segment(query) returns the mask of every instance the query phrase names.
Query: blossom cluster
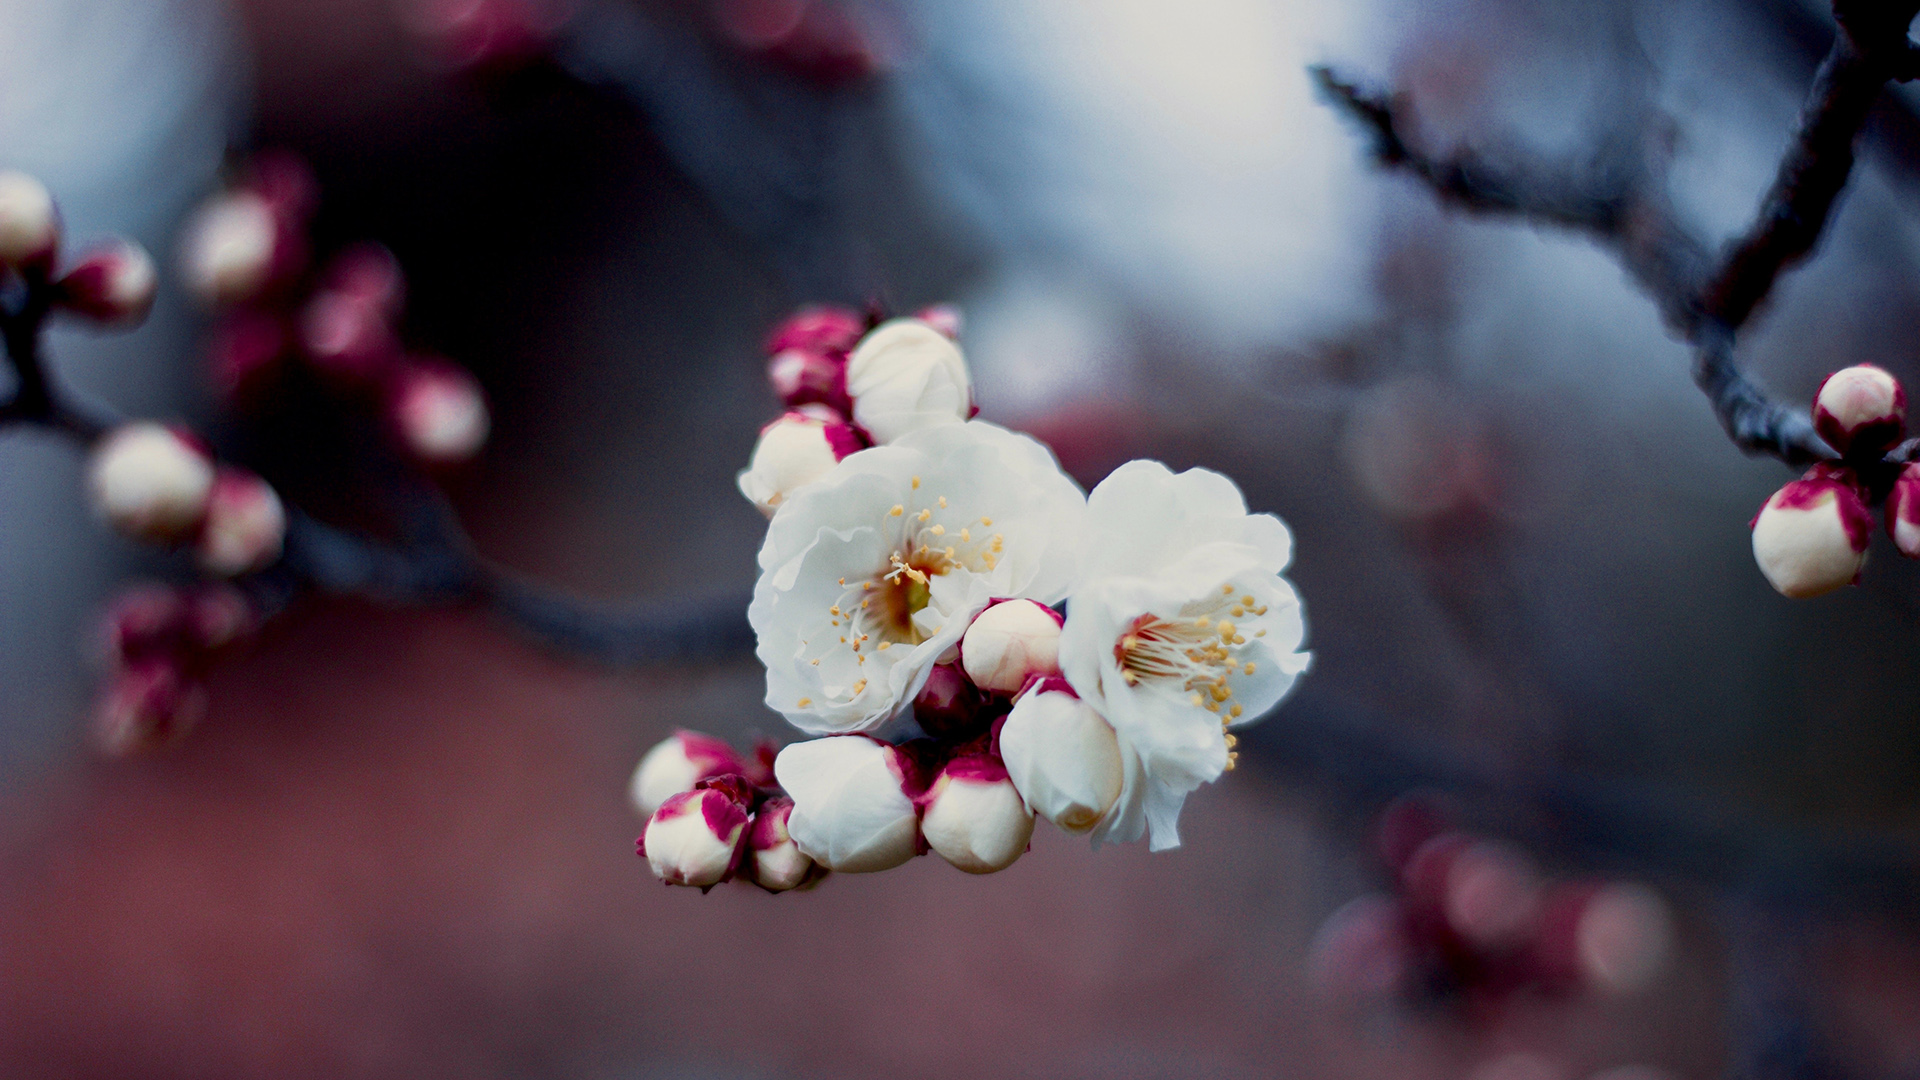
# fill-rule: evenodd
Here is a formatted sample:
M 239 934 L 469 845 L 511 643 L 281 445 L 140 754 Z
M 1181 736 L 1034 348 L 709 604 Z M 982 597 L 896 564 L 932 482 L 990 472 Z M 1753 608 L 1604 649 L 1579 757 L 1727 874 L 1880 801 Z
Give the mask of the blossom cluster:
M 1374 839 L 1394 883 L 1391 892 L 1358 897 L 1326 920 L 1312 947 L 1310 969 L 1321 990 L 1351 1003 L 1396 999 L 1411 1003 L 1451 1000 L 1476 1008 L 1489 1008 L 1514 998 L 1630 993 L 1646 987 L 1671 965 L 1674 930 L 1667 903 L 1647 887 L 1619 880 L 1552 880 L 1516 850 L 1496 840 L 1458 828 L 1440 804 L 1416 794 L 1395 802 L 1380 818 Z
M 1817 596 L 1856 582 L 1864 565 L 1873 525 L 1871 506 L 1884 500 L 1884 525 L 1898 552 L 1908 558 L 1920 558 L 1920 464 L 1889 461 L 1889 453 L 1905 439 L 1905 400 L 1903 387 L 1890 373 L 1871 365 L 1857 365 L 1833 373 L 1822 383 L 1811 408 L 1815 431 L 1841 456 L 1836 460 L 1817 463 L 1802 477 L 1781 487 L 1762 507 L 1751 524 L 1754 557 L 1766 578 L 1782 595 L 1798 598 Z
M 881 322 L 844 309 L 808 308 L 769 337 L 769 378 L 788 411 L 765 428 L 738 485 L 770 519 L 749 617 L 767 678 L 767 705 L 812 739 L 786 746 L 772 762 L 773 782 L 787 800 L 781 835 L 818 868 L 852 873 L 889 869 L 930 850 L 965 872 L 988 873 L 1008 867 L 1027 849 L 1036 816 L 1100 844 L 1149 837 L 1155 851 L 1179 845 L 1177 820 L 1186 795 L 1235 765 L 1235 728 L 1258 719 L 1286 694 L 1308 663 L 1300 601 L 1286 578 L 1292 536 L 1275 516 L 1251 513 L 1231 480 L 1200 468 L 1177 474 L 1155 461 L 1128 462 L 1086 494 L 1038 440 L 974 418 L 971 377 L 949 308 Z M 659 755 L 686 757 L 684 734 L 652 752 L 636 777 L 636 803 L 654 831 L 675 804 L 658 802 Z M 731 813 L 706 816 L 711 842 L 743 853 L 748 833 Z M 712 883 L 660 858 L 644 839 L 654 871 L 666 881 Z M 694 790 L 703 769 L 674 769 L 680 791 Z

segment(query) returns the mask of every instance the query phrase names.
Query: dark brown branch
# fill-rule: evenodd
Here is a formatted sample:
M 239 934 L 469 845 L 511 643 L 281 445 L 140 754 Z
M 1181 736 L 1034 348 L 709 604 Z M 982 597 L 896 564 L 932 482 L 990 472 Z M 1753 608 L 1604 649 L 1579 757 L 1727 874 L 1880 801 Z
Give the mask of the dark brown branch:
M 552 592 L 480 558 L 442 494 L 427 484 L 396 482 L 402 537 L 390 544 L 332 526 L 290 506 L 282 558 L 248 582 L 257 599 L 272 609 L 305 591 L 350 595 L 401 606 L 479 606 L 499 616 L 540 643 L 560 653 L 613 666 L 707 659 L 747 653 L 754 643 L 745 615 L 749 597 L 740 596 L 700 602 L 651 602 L 624 606 L 593 603 Z M 37 275 L 15 280 L 12 295 L 0 295 L 0 336 L 18 380 L 13 398 L 0 406 L 0 428 L 20 424 L 57 431 L 86 446 L 123 421 L 109 411 L 80 405 L 46 365 L 40 349 L 41 331 L 49 311 L 45 278 Z
M 1906 35 L 1920 0 L 1836 0 L 1838 34 L 1811 87 L 1798 131 L 1753 224 L 1717 259 L 1678 222 L 1658 181 L 1632 152 L 1581 171 L 1551 167 L 1518 152 L 1462 149 L 1443 157 L 1420 151 L 1404 134 L 1405 110 L 1391 97 L 1370 93 L 1320 67 L 1312 71 L 1327 98 L 1370 133 L 1375 160 L 1414 175 L 1444 201 L 1473 211 L 1511 215 L 1580 231 L 1612 249 L 1638 285 L 1654 299 L 1670 329 L 1696 349 L 1694 376 L 1732 440 L 1745 452 L 1770 454 L 1796 466 L 1835 456 L 1815 434 L 1804 411 L 1775 402 L 1734 361 L 1737 334 L 1770 292 L 1780 273 L 1813 250 L 1851 173 L 1854 142 L 1885 81 L 1920 75 L 1920 61 Z

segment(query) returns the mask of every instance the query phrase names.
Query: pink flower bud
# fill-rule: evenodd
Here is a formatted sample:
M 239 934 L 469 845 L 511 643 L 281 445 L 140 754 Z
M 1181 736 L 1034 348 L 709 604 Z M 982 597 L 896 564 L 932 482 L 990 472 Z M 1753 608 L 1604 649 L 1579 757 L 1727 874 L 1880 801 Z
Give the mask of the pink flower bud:
M 411 29 L 440 54 L 447 63 L 459 68 L 509 69 L 528 63 L 546 50 L 549 39 L 570 12 L 571 5 L 551 2 L 536 3 L 531 0 L 405 0 L 407 21 Z
M 950 339 L 957 340 L 962 332 L 964 322 L 962 312 L 957 306 L 949 304 L 938 304 L 923 309 L 915 314 L 914 318 L 925 323 Z
M 989 754 L 956 758 L 945 766 L 925 796 L 921 830 L 929 846 L 955 867 L 972 874 L 992 873 L 1007 868 L 1028 848 L 1033 828 L 1033 814 L 1022 800 L 1001 761 Z
M 773 355 L 768 365 L 768 377 L 773 390 L 785 406 L 791 408 L 813 403 L 826 405 L 844 415 L 852 409 L 845 388 L 845 358 L 811 350 L 789 349 Z
M 201 207 L 187 227 L 181 253 L 181 271 L 188 290 L 207 303 L 220 305 L 249 300 L 263 291 L 272 280 L 280 253 L 281 225 L 268 198 L 252 191 L 235 191 L 217 195 Z
M 876 872 L 899 866 L 919 852 L 918 813 L 905 788 L 913 769 L 895 748 L 863 735 L 829 737 L 791 744 L 781 751 L 775 762 L 776 778 L 795 803 L 788 820 L 789 833 L 800 850 L 830 870 L 847 873 Z
M 221 397 L 230 403 L 245 402 L 259 394 L 277 371 L 288 345 L 288 333 L 278 318 L 256 311 L 239 310 L 229 314 L 215 329 L 209 349 L 208 366 L 210 378 Z
M 751 856 L 753 881 L 769 892 L 784 892 L 816 880 L 819 872 L 813 860 L 801 851 L 792 839 L 787 826 L 794 804 L 790 798 L 777 797 L 766 802 L 754 816 L 749 829 L 749 849 Z
M 1671 957 L 1673 930 L 1670 909 L 1656 892 L 1634 883 L 1615 883 L 1562 886 L 1549 901 L 1543 929 L 1535 949 L 1535 967 L 1564 986 L 1580 986 L 1611 994 L 1630 993 L 1647 987 L 1666 969 Z
M 729 774 L 745 774 L 747 766 L 726 742 L 710 736 L 682 729 L 650 749 L 642 758 L 629 784 L 629 797 L 641 816 L 651 816 L 669 797 L 692 789 L 702 780 Z
M 0 264 L 26 265 L 51 262 L 59 243 L 59 218 L 49 191 L 36 177 L 14 170 L 0 170 Z
M 1331 915 L 1316 934 L 1308 952 L 1308 972 L 1317 987 L 1332 996 L 1349 1001 L 1387 1000 L 1407 991 L 1413 983 L 1416 960 L 1403 906 L 1388 896 L 1370 895 L 1356 898 Z
M 59 298 L 63 306 L 91 318 L 108 323 L 132 323 L 144 318 L 152 307 L 157 287 L 157 275 L 151 257 L 140 245 L 124 240 L 115 240 L 89 253 L 58 282 Z
M 1828 376 L 1815 396 L 1813 418 L 1816 432 L 1841 455 L 1851 457 L 1877 457 L 1904 438 L 1904 392 L 1898 380 L 1881 368 L 1864 364 L 1841 369 Z
M 168 544 L 186 539 L 198 529 L 205 513 L 215 471 L 207 456 L 168 427 L 152 422 L 133 422 L 109 432 L 94 449 L 88 467 L 89 488 L 95 510 L 115 528 L 130 537 Z
M 999 732 L 998 748 L 1013 784 L 1032 811 L 1068 832 L 1083 833 L 1094 829 L 1115 805 L 1124 785 L 1123 758 L 1114 729 L 1092 708 L 1071 691 L 1062 678 L 1042 680 L 1018 699 Z
M 1752 544 L 1756 561 L 1769 582 L 1783 595 L 1796 598 L 1817 596 L 1855 582 L 1864 561 L 1872 521 L 1849 470 L 1825 465 L 1812 468 L 1802 479 L 1785 485 L 1766 502 L 1752 523 Z
M 418 363 L 409 368 L 396 383 L 391 405 L 394 422 L 404 446 L 422 460 L 431 464 L 452 464 L 471 458 L 484 445 L 490 430 L 490 416 L 484 392 L 472 376 L 460 368 L 444 363 Z
M 889 443 L 910 432 L 933 425 L 963 421 L 972 414 L 971 378 L 963 356 L 953 341 L 928 324 L 914 319 L 896 319 L 881 325 L 863 338 L 848 358 L 846 388 L 853 400 L 853 420 L 880 443 Z
M 961 640 L 961 661 L 968 678 L 984 692 L 1011 694 L 1023 689 L 1032 678 L 1059 674 L 1058 655 L 1063 617 L 1051 609 L 1032 600 L 1018 599 L 992 604 L 973 620 Z
M 182 590 L 166 585 L 143 585 L 128 589 L 113 600 L 101 621 L 102 652 L 110 666 L 121 667 L 135 659 L 161 655 L 175 655 L 182 651 L 192 637 L 190 602 Z
M 747 809 L 728 792 L 717 788 L 701 788 L 672 796 L 652 815 L 641 838 L 640 849 L 655 875 L 669 884 L 708 888 L 730 876 L 748 821 Z
M 319 373 L 345 387 L 368 386 L 398 359 L 400 349 L 387 314 L 377 299 L 344 291 L 324 290 L 314 295 L 304 308 L 300 321 L 300 340 L 311 366 Z
M 765 352 L 771 356 L 791 350 L 798 350 L 829 355 L 847 353 L 867 330 L 866 322 L 857 312 L 841 307 L 819 306 L 803 308 L 777 326 L 765 342 Z
M 747 469 L 738 474 L 738 486 L 744 495 L 769 516 L 799 488 L 826 475 L 841 460 L 865 446 L 849 425 L 832 423 L 790 411 L 763 429 Z
M 199 563 L 206 571 L 223 576 L 235 576 L 261 570 L 279 558 L 287 525 L 286 512 L 274 489 L 258 476 L 245 470 L 223 466 L 217 469 L 208 499 L 198 544 Z
M 177 740 L 202 719 L 207 708 L 204 687 L 187 676 L 176 662 L 166 657 L 149 657 L 132 661 L 114 673 L 103 692 L 94 716 L 94 738 L 101 751 L 116 757 L 158 749 Z
M 1892 487 L 1883 506 L 1887 531 L 1901 555 L 1910 558 L 1920 558 L 1920 464 L 1909 464 L 1904 467 Z
M 216 652 L 249 637 L 259 629 L 260 613 L 249 599 L 235 587 L 226 583 L 212 582 L 203 584 L 186 594 L 188 635 L 191 646 L 203 654 Z
M 405 279 L 397 260 L 386 247 L 372 243 L 360 243 L 343 251 L 332 259 L 322 277 L 324 290 L 367 304 L 390 320 L 401 312 L 405 293 Z
M 927 734 L 936 738 L 951 739 L 975 732 L 986 718 L 981 695 L 955 664 L 936 664 L 930 670 L 927 680 L 913 701 L 914 719 Z
M 1447 924 L 1463 939 L 1483 949 L 1506 949 L 1522 944 L 1537 926 L 1540 915 L 1540 893 L 1537 878 L 1529 862 L 1519 853 L 1503 845 L 1478 840 L 1454 852 L 1445 869 L 1442 903 Z

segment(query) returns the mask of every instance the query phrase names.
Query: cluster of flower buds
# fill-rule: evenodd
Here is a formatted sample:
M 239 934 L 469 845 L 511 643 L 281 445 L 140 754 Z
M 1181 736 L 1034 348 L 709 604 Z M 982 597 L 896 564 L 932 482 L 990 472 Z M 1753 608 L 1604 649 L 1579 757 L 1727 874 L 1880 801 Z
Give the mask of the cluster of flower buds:
M 202 568 L 215 575 L 236 576 L 264 569 L 280 556 L 288 523 L 284 506 L 272 487 L 251 471 L 215 461 L 209 448 L 190 431 L 149 421 L 134 421 L 108 431 L 92 449 L 86 478 L 95 512 L 117 530 L 131 538 L 166 546 L 191 545 Z
M 1524 855 L 1505 844 L 1455 828 L 1435 803 L 1414 795 L 1397 802 L 1382 815 L 1376 834 L 1379 851 L 1395 881 L 1393 893 L 1362 896 L 1339 910 L 1324 925 L 1313 947 L 1312 970 L 1323 988 L 1343 999 L 1460 1000 L 1472 1006 L 1492 1006 L 1521 994 L 1629 993 L 1646 987 L 1665 970 L 1671 956 L 1673 932 L 1668 906 L 1645 886 L 1618 881 L 1548 880 Z
M 254 635 L 260 616 L 253 604 L 234 587 L 217 582 L 190 586 L 145 585 L 128 590 L 113 602 L 101 624 L 101 646 L 108 672 L 95 712 L 94 739 L 105 753 L 121 756 L 157 749 L 175 741 L 200 720 L 206 710 L 205 672 L 214 660 Z
M 221 312 L 209 358 L 215 385 L 230 402 L 245 404 L 266 393 L 295 361 L 336 392 L 368 403 L 383 416 L 399 447 L 425 465 L 445 465 L 467 460 L 484 445 L 491 421 L 483 391 L 470 373 L 445 359 L 408 352 L 398 334 L 406 283 L 396 260 L 385 248 L 370 244 L 349 247 L 311 274 L 306 228 L 316 200 L 314 181 L 302 162 L 272 153 L 257 158 L 236 185 L 207 201 L 190 224 L 181 252 L 181 268 L 190 290 Z
M 913 317 L 878 323 L 846 308 L 813 306 L 784 321 L 766 340 L 768 380 L 786 411 L 763 429 L 747 468 L 739 476 L 740 491 L 769 516 L 794 490 L 819 478 L 852 453 L 936 423 L 973 416 L 971 377 L 956 343 L 960 319 L 951 307 L 933 307 Z
M 969 874 L 1005 870 L 1027 850 L 1036 816 L 1098 844 L 1150 837 L 1154 850 L 1178 846 L 1177 817 L 1187 795 L 1235 766 L 1236 726 L 1255 721 L 1282 698 L 1308 664 L 1300 600 L 1282 574 L 1291 560 L 1291 535 L 1275 516 L 1253 513 L 1228 478 L 1199 468 L 1178 475 L 1150 460 L 1124 463 L 1088 494 L 1040 441 L 974 418 L 971 377 L 958 341 L 959 315 L 946 307 L 886 321 L 835 308 L 808 308 L 781 324 L 767 341 L 769 378 L 788 413 L 765 430 L 738 485 L 770 518 L 749 618 L 767 674 L 767 704 L 814 739 L 786 746 L 773 762 L 774 780 L 791 805 L 781 834 L 818 867 L 849 873 L 887 870 L 929 850 Z M 707 767 L 696 763 L 672 773 L 678 783 Z
M 125 325 L 140 322 L 152 307 L 158 279 L 152 259 L 138 243 L 115 237 L 80 252 L 77 259 L 60 271 L 61 225 L 58 210 L 47 188 L 36 177 L 17 171 L 0 169 L 0 283 L 17 274 L 33 289 L 45 283 L 45 300 L 50 307 L 107 325 Z
M 1871 365 L 1858 365 L 1832 373 L 1821 386 L 1811 409 L 1816 432 L 1840 455 L 1838 460 L 1819 463 L 1769 498 L 1751 523 L 1754 556 L 1766 579 L 1783 595 L 1798 598 L 1822 595 L 1857 581 L 1866 558 L 1873 522 L 1870 504 L 1884 498 L 1885 526 L 1900 554 L 1920 559 L 1920 464 L 1892 465 L 1886 455 L 1905 438 L 1905 400 L 1902 386 L 1890 373 Z
M 827 870 L 799 849 L 788 831 L 793 802 L 773 785 L 771 748 L 762 747 L 750 758 L 739 755 L 721 739 L 681 730 L 651 749 L 643 758 L 629 786 L 630 799 L 647 823 L 636 849 L 663 882 L 707 889 L 728 880 L 747 881 L 775 894 L 813 885 Z

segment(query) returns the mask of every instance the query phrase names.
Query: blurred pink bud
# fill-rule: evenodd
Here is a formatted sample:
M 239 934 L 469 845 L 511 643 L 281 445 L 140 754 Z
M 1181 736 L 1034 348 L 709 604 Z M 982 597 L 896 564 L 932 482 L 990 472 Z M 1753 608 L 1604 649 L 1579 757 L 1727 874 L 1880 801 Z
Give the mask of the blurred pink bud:
M 1506 1054 L 1481 1063 L 1467 1072 L 1467 1080 L 1571 1080 L 1571 1075 L 1566 1066 L 1544 1057 L 1528 1053 L 1520 1052 Z
M 173 659 L 155 656 L 133 660 L 113 673 L 104 690 L 94 714 L 94 739 L 102 751 L 115 757 L 155 750 L 176 741 L 203 718 L 206 710 L 206 691 L 197 681 L 190 679 Z
M 1457 851 L 1446 869 L 1442 907 L 1449 926 L 1466 941 L 1483 949 L 1507 949 L 1523 945 L 1539 924 L 1541 905 L 1538 877 L 1530 863 L 1516 851 L 1499 844 L 1479 840 Z
M 205 454 L 176 431 L 155 422 L 136 422 L 123 425 L 106 434 L 93 450 L 88 467 L 89 489 L 95 511 L 119 531 L 134 538 L 161 543 L 185 541 L 199 529 L 215 475 L 212 463 Z
M 998 757 L 983 754 L 955 758 L 942 769 L 923 799 L 922 833 L 929 847 L 956 868 L 972 874 L 992 873 L 1007 868 L 1026 851 L 1032 835 L 1034 818 L 1008 776 L 1007 769 Z
M 331 260 L 322 276 L 322 289 L 346 296 L 370 305 L 390 320 L 398 315 L 404 305 L 405 279 L 397 260 L 386 247 L 373 243 L 361 243 L 344 250 Z
M 642 758 L 629 784 L 629 798 L 641 816 L 650 816 L 671 796 L 691 790 L 702 780 L 729 774 L 745 774 L 747 766 L 727 743 L 717 738 L 681 729 L 651 748 Z
M 1765 503 L 1752 524 L 1752 546 L 1756 561 L 1768 581 L 1783 595 L 1795 598 L 1815 597 L 1855 582 L 1864 563 L 1872 522 L 1851 469 L 1818 464 L 1800 480 L 1785 485 Z
M 640 842 L 640 850 L 656 876 L 666 883 L 705 888 L 720 883 L 731 874 L 748 822 L 747 809 L 730 792 L 717 788 L 705 787 L 671 796 L 652 814 Z
M 1887 531 L 1901 555 L 1910 558 L 1920 558 L 1920 464 L 1909 464 L 1904 467 L 1892 486 L 1883 508 Z
M 311 365 L 323 375 L 347 387 L 370 385 L 399 358 L 399 348 L 388 314 L 377 298 L 345 291 L 325 290 L 316 293 L 303 309 L 300 320 L 300 340 Z
M 112 601 L 101 621 L 101 636 L 104 655 L 111 666 L 122 666 L 137 658 L 178 654 L 191 637 L 191 613 L 188 598 L 180 589 L 166 585 L 139 585 L 124 591 Z
M 767 338 L 764 348 L 769 357 L 792 349 L 842 357 L 856 344 L 867 329 L 866 320 L 858 313 L 850 309 L 832 306 L 815 306 L 802 309 L 778 325 Z
M 236 588 L 223 582 L 209 582 L 201 585 L 186 594 L 188 636 L 191 644 L 203 653 L 215 652 L 250 636 L 259 628 L 260 614 L 252 602 Z
M 222 466 L 216 470 L 198 543 L 199 564 L 207 571 L 221 576 L 236 576 L 261 570 L 279 558 L 288 522 L 283 505 L 273 488 L 257 475 L 242 469 Z
M 770 48 L 796 31 L 807 11 L 809 0 L 716 0 L 713 6 L 715 20 L 723 33 L 743 48 L 758 51 Z
M 208 356 L 209 374 L 215 388 L 224 400 L 233 404 L 243 403 L 255 397 L 277 371 L 288 344 L 287 332 L 277 317 L 253 310 L 238 310 L 227 315 L 215 328 Z
M 408 27 L 439 52 L 446 62 L 460 68 L 513 68 L 543 55 L 553 34 L 571 16 L 571 4 L 525 0 L 400 0 Z
M 1841 369 L 1828 376 L 1817 392 L 1812 409 L 1815 431 L 1837 452 L 1846 457 L 1878 457 L 1904 438 L 1905 401 L 1903 388 L 1891 374 L 1876 366 L 1863 364 Z
M 927 680 L 913 701 L 913 715 L 924 732 L 936 738 L 951 739 L 974 733 L 983 728 L 985 717 L 981 695 L 955 664 L 936 664 L 930 670 Z
M 906 790 L 915 775 L 913 764 L 894 747 L 862 735 L 828 737 L 791 744 L 782 749 L 775 762 L 775 777 L 796 804 L 787 821 L 790 833 L 800 850 L 828 869 L 848 873 L 877 872 L 899 866 L 920 852 L 917 808 Z
M 31 175 L 15 170 L 0 170 L 0 264 L 25 265 L 42 265 L 51 261 L 57 252 L 60 228 L 59 217 L 50 193 L 43 183 Z
M 422 460 L 431 464 L 451 464 L 470 459 L 485 443 L 490 430 L 490 415 L 484 393 L 476 379 L 462 369 L 446 363 L 417 363 L 409 367 L 396 382 L 391 401 L 392 416 L 404 446 Z
M 980 613 L 969 626 L 961 640 L 962 665 L 968 678 L 983 692 L 1005 694 L 1017 693 L 1033 678 L 1059 674 L 1058 651 L 1064 618 L 1052 609 L 1031 600 L 1017 599 L 993 604 Z
M 241 186 L 263 199 L 274 216 L 287 231 L 302 230 L 318 203 L 318 185 L 311 169 L 299 155 L 283 149 L 269 149 L 254 154 L 245 168 Z
M 850 425 L 823 421 L 792 410 L 763 428 L 747 468 L 738 473 L 737 483 L 742 494 L 769 516 L 798 489 L 828 474 L 839 461 L 866 446 Z
M 869 78 L 887 66 L 864 28 L 837 4 L 812 2 L 805 4 L 798 25 L 755 51 L 808 79 L 827 86 L 836 86 Z
M 1418 847 L 1402 866 L 1400 875 L 1403 894 L 1409 903 L 1417 908 L 1433 912 L 1445 911 L 1447 886 L 1452 868 L 1459 855 L 1477 842 L 1476 838 L 1462 832 L 1448 831 L 1434 836 Z
M 1414 968 L 1414 953 L 1405 910 L 1398 901 L 1383 895 L 1366 895 L 1353 900 L 1332 914 L 1318 931 L 1309 947 L 1307 969 L 1312 980 L 1322 992 L 1343 1000 L 1360 1002 L 1394 998 L 1411 990 Z
M 767 801 L 754 815 L 748 830 L 753 882 L 770 892 L 784 892 L 816 880 L 819 871 L 813 860 L 801 852 L 790 836 L 788 822 L 793 806 L 792 799 L 777 797 Z
M 198 210 L 186 227 L 181 250 L 181 271 L 187 289 L 204 302 L 218 306 L 255 298 L 271 283 L 279 260 L 281 227 L 269 199 L 254 191 L 233 191 L 214 196 Z
M 1610 883 L 1593 892 L 1580 911 L 1575 927 L 1574 941 L 1580 972 L 1588 986 L 1607 993 L 1629 993 L 1647 987 L 1666 969 L 1671 955 L 1674 934 L 1669 908 L 1656 892 L 1632 883 Z
M 142 246 L 127 240 L 114 240 L 85 255 L 58 283 L 60 303 L 64 306 L 90 318 L 109 323 L 132 323 L 143 319 L 151 309 L 157 288 L 157 275 L 152 259 Z
M 964 321 L 960 308 L 950 304 L 938 304 L 923 309 L 915 314 L 914 318 L 929 325 L 948 338 L 957 340 L 962 333 Z
M 851 411 L 851 402 L 845 391 L 845 357 L 810 350 L 788 349 L 774 355 L 768 365 L 769 382 L 782 403 L 789 408 L 815 403 L 833 408 L 843 416 Z
M 1424 792 L 1415 792 L 1399 796 L 1382 812 L 1375 831 L 1377 849 L 1386 866 L 1396 873 L 1401 872 L 1415 852 L 1429 840 L 1449 830 L 1452 825 L 1451 818 L 1434 797 Z

